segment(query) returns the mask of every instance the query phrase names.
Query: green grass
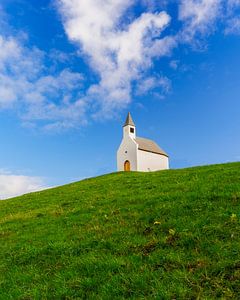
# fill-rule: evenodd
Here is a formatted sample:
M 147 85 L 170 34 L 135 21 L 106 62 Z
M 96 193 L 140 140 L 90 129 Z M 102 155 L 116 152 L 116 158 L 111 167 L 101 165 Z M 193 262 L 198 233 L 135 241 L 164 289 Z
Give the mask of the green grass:
M 0 299 L 151 299 L 240 299 L 240 163 L 227 164 L 151 173 L 116 173 L 90 179 L 53 189 L 26 195 L 6 201 L 0 201 Z

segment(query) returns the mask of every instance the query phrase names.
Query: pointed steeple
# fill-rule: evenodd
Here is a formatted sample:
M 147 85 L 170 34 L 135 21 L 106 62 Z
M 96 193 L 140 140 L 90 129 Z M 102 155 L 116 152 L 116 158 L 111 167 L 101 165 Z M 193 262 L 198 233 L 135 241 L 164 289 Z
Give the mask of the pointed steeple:
M 135 128 L 135 125 L 132 119 L 130 112 L 129 111 L 125 122 L 125 123 L 123 127 L 130 125 L 130 126 L 134 126 Z

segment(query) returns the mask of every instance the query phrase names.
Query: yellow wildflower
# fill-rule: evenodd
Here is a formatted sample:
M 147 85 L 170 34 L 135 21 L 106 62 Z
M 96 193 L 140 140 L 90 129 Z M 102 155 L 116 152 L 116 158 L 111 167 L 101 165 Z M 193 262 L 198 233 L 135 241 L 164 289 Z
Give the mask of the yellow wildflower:
M 169 234 L 173 236 L 174 234 L 175 236 L 176 231 L 173 229 L 169 229 Z
M 237 215 L 233 213 L 232 212 L 231 218 L 230 216 L 231 221 L 236 221 L 237 219 Z

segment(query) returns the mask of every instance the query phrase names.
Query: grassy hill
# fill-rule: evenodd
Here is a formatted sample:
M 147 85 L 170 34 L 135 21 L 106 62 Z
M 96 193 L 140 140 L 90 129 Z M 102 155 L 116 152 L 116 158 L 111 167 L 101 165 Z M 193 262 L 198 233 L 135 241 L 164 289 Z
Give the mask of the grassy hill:
M 227 164 L 151 173 L 117 173 L 90 179 L 53 189 L 26 195 L 6 201 L 0 201 L 0 299 L 170 299 L 240 299 L 240 163 Z

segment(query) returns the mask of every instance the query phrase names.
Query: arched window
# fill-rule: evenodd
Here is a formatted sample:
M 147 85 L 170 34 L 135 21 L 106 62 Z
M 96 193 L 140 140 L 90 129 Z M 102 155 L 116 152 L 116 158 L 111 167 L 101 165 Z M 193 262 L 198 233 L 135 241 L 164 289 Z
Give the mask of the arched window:
M 124 171 L 130 171 L 131 169 L 130 163 L 127 159 L 124 164 Z

